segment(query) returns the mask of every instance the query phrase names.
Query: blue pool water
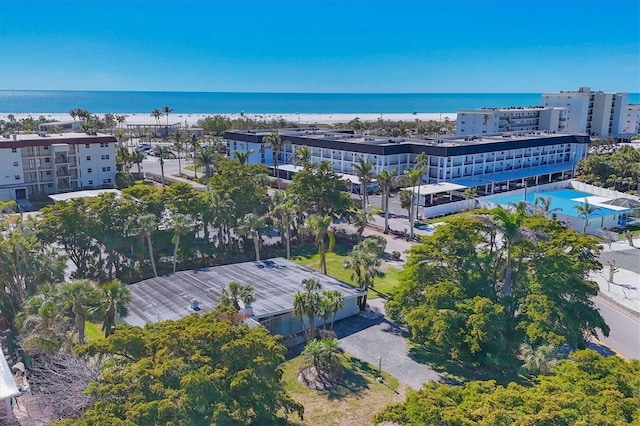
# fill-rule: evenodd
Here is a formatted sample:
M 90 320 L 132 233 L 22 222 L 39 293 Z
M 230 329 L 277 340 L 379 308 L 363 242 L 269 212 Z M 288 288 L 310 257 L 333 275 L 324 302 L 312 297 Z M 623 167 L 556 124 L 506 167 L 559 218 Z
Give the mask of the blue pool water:
M 581 217 L 577 212 L 575 207 L 583 204 L 583 201 L 574 201 L 574 199 L 588 197 L 594 195 L 571 189 L 561 189 L 542 192 L 527 193 L 526 201 L 533 204 L 537 197 L 547 197 L 551 199 L 550 210 L 558 209 L 557 212 L 574 217 Z M 493 197 L 489 200 L 503 206 L 507 206 L 511 203 L 517 203 L 521 201 L 525 201 L 523 194 L 510 196 L 499 196 Z M 622 211 L 618 211 L 604 207 L 600 206 L 588 217 L 599 217 L 622 213 Z

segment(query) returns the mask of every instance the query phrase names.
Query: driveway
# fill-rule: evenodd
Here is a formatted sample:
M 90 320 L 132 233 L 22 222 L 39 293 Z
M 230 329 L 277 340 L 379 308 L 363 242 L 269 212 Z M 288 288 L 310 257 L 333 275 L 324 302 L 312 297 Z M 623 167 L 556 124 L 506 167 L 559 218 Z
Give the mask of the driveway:
M 371 319 L 360 316 L 356 316 L 336 323 L 334 329 L 340 341 L 340 345 L 348 354 L 368 362 L 377 368 L 382 357 L 382 370 L 397 378 L 400 382 L 415 389 L 420 389 L 423 383 L 433 380 L 438 381 L 442 377 L 427 365 L 418 363 L 410 357 L 406 341 L 406 331 L 383 315 L 379 315 L 375 318 Z M 369 300 L 369 305 L 373 311 L 384 313 L 384 302 L 380 299 Z

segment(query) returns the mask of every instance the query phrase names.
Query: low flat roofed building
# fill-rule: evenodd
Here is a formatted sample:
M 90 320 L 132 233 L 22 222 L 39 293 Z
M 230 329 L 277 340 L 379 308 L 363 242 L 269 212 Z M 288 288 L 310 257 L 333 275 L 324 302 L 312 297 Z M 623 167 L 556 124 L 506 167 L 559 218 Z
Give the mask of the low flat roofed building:
M 249 321 L 263 325 L 273 334 L 278 334 L 286 337 L 301 334 L 309 325 L 307 320 L 293 315 L 293 303 L 295 294 L 302 290 L 301 282 L 308 278 L 316 279 L 322 284 L 322 290 L 336 290 L 343 294 L 345 306 L 337 312 L 335 319 L 340 320 L 359 313 L 357 298 L 365 295 L 363 291 L 336 279 L 283 258 L 276 258 L 255 262 L 247 262 L 179 272 L 145 280 L 129 286 L 132 298 L 124 321 L 131 325 L 139 326 L 166 320 L 176 320 L 197 312 L 208 313 L 220 303 L 223 289 L 232 281 L 253 286 L 256 301 L 251 306 L 252 314 Z M 321 326 L 321 320 L 317 319 L 316 324 Z
M 27 134 L 16 134 L 0 137 L 0 200 L 22 200 L 38 194 L 53 194 L 87 188 L 113 188 L 115 183 L 116 165 L 116 137 L 90 132 L 88 133 L 70 133 L 49 135 Z

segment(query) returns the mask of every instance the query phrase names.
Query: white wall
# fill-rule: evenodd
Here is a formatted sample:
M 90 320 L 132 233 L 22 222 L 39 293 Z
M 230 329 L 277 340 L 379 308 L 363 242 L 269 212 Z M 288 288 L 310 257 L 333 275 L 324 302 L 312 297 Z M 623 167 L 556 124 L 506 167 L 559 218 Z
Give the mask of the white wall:
M 24 175 L 22 165 L 22 160 L 20 150 L 20 148 L 17 148 L 15 154 L 11 148 L 0 149 L 0 185 L 9 185 L 24 184 Z M 14 178 L 19 175 L 19 179 Z M 13 164 L 17 163 L 17 165 Z
M 569 92 L 571 93 L 553 93 L 543 94 L 543 105 L 550 107 L 562 107 L 567 108 L 564 133 L 582 133 L 586 132 L 589 101 L 589 93 Z

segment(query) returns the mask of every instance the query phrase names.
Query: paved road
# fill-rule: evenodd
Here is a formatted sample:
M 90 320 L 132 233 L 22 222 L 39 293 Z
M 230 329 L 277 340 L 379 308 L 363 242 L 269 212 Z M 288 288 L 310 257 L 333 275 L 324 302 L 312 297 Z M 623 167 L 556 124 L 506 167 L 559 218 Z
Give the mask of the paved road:
M 640 359 L 640 317 L 626 311 L 613 303 L 601 297 L 595 297 L 594 303 L 610 328 L 610 333 L 609 337 L 600 336 L 599 340 L 621 355 L 627 358 L 631 358 Z
M 420 389 L 422 384 L 432 380 L 439 381 L 442 377 L 427 365 L 416 362 L 410 357 L 406 341 L 406 332 L 392 321 L 382 315 L 373 319 L 369 319 L 358 316 L 343 320 L 336 324 L 334 330 L 337 334 L 340 341 L 340 346 L 348 353 L 377 367 L 381 359 L 382 370 L 397 378 L 400 382 L 415 389 Z M 371 300 L 369 304 L 372 309 L 384 314 L 383 303 L 381 299 Z

